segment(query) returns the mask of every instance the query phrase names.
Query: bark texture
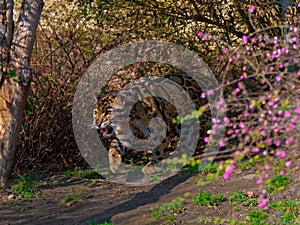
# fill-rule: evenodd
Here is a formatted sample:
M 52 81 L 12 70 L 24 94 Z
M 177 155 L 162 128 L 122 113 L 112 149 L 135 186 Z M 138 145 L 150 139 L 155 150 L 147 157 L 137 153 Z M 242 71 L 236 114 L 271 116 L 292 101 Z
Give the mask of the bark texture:
M 0 187 L 5 186 L 8 177 L 10 173 L 17 144 L 23 120 L 25 107 L 28 93 L 32 77 L 30 69 L 30 61 L 38 24 L 43 6 L 43 0 L 24 0 L 22 6 L 21 12 L 17 22 L 15 24 L 15 29 L 13 29 L 12 13 L 13 11 L 13 0 L 0 0 L 0 7 L 2 7 L 1 22 L 1 71 L 2 73 L 0 77 Z M 9 12 L 9 7 L 12 9 Z

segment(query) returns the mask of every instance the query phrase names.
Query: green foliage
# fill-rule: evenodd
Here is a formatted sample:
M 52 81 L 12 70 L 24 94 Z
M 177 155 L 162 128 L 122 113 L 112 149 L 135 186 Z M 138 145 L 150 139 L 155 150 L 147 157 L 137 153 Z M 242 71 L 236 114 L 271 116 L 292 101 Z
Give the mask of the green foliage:
M 232 195 L 227 198 L 230 201 L 234 203 L 234 205 L 237 205 L 238 203 L 242 203 L 242 205 L 247 207 L 252 206 L 257 206 L 257 201 L 256 199 L 252 199 L 250 198 L 245 194 L 241 191 L 240 190 L 235 192 Z
M 29 176 L 25 176 L 25 177 L 20 179 L 12 188 L 13 193 L 14 193 L 17 195 L 19 195 L 26 200 L 27 199 L 39 196 L 40 195 L 40 191 L 38 187 L 38 184 L 36 178 Z
M 251 224 L 256 225 L 262 225 L 266 223 L 264 222 L 268 219 L 268 215 L 264 212 L 261 210 L 250 210 L 248 214 L 246 219 L 244 220 L 247 222 L 251 222 Z
M 163 217 L 166 222 L 170 223 L 173 221 L 174 217 L 173 213 L 186 213 L 186 210 L 182 206 L 185 200 L 185 199 L 181 197 L 177 197 L 177 198 L 172 199 L 170 203 L 166 203 L 160 206 L 154 207 L 154 209 L 152 211 L 152 217 L 156 219 L 161 218 Z
M 284 214 L 284 215 L 280 217 L 280 221 L 285 224 L 292 224 L 293 221 L 293 224 L 296 224 L 295 219 L 296 221 L 297 215 L 294 213 L 288 213 Z
M 100 223 L 96 221 L 91 221 L 90 220 L 86 221 L 86 224 L 89 225 L 113 225 L 113 223 L 108 222 Z
M 20 77 L 17 75 L 15 70 L 8 70 L 6 71 L 7 77 L 14 79 L 12 80 L 16 82 L 18 82 L 16 83 L 20 82 Z
M 273 202 L 268 205 L 268 208 L 275 210 L 279 210 L 280 212 L 284 212 L 288 211 L 293 212 L 297 212 L 299 209 L 300 205 L 300 201 L 296 201 L 288 200 L 287 201 L 283 201 Z
M 200 191 L 194 198 L 193 201 L 193 203 L 201 206 L 214 206 L 218 205 L 227 200 L 228 199 L 221 194 L 215 195 L 217 196 L 211 196 L 213 195 L 209 192 Z
M 268 184 L 266 188 L 267 191 L 274 193 L 274 192 L 284 190 L 291 181 L 291 178 L 285 175 L 279 175 L 273 178 L 268 180 L 267 182 Z
M 77 194 L 71 194 L 73 195 L 69 195 L 64 198 L 63 203 L 66 203 L 64 204 L 74 201 L 80 201 L 83 199 Z
M 100 174 L 95 171 L 91 169 L 83 170 L 82 168 L 76 167 L 72 170 L 69 170 L 66 172 L 64 174 L 65 177 L 78 177 L 88 179 L 95 179 L 99 178 Z

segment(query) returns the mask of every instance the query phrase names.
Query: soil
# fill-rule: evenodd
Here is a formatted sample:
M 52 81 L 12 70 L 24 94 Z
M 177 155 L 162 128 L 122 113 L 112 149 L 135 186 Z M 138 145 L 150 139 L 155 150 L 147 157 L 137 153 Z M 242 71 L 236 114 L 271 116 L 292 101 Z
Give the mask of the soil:
M 164 224 L 164 220 L 154 219 L 151 215 L 153 207 L 168 203 L 173 199 L 188 192 L 190 193 L 183 206 L 188 213 L 180 213 L 176 214 L 172 224 L 202 224 L 197 222 L 200 217 L 211 218 L 216 216 L 224 218 L 234 215 L 233 208 L 226 202 L 214 208 L 200 207 L 192 203 L 192 199 L 200 190 L 213 192 L 211 194 L 220 194 L 228 195 L 237 190 L 241 190 L 246 193 L 252 191 L 255 195 L 259 195 L 261 191 L 256 183 L 255 169 L 253 169 L 235 173 L 229 180 L 225 180 L 221 177 L 215 181 L 202 187 L 197 186 L 197 181 L 205 176 L 202 174 L 193 175 L 189 174 L 184 174 L 176 175 L 156 185 L 142 186 L 137 187 L 118 184 L 104 179 L 99 179 L 89 180 L 81 178 L 66 178 L 62 175 L 53 175 L 49 177 L 42 178 L 39 182 L 42 196 L 27 201 L 15 199 L 7 199 L 13 197 L 7 188 L 7 190 L 2 190 L 0 201 L 0 224 L 6 225 L 13 224 L 62 224 L 66 225 L 71 224 L 88 224 L 88 221 L 100 224 L 109 221 L 116 225 L 137 225 Z M 293 183 L 289 185 L 287 189 L 283 191 L 278 195 L 272 196 L 273 200 L 285 198 L 295 200 L 300 198 L 300 180 L 299 171 L 294 171 L 291 175 L 293 179 Z M 66 196 L 69 196 L 75 193 L 81 196 L 79 200 L 71 202 L 67 204 L 62 203 Z M 242 210 L 238 216 L 242 216 L 247 212 Z

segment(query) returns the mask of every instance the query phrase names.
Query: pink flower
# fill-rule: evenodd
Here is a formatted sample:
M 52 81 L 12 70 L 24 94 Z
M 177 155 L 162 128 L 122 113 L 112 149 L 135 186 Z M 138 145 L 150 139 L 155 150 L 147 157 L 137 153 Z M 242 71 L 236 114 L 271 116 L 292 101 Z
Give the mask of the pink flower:
M 246 45 L 245 47 L 246 51 L 249 51 L 250 50 L 250 46 Z
M 278 151 L 276 152 L 276 156 L 280 158 L 285 158 L 286 156 L 286 151 L 284 150 L 280 151 Z
M 224 141 L 220 141 L 219 145 L 221 146 L 219 147 L 224 147 L 225 146 L 225 142 Z
M 264 195 L 260 195 L 259 199 L 260 199 L 258 206 L 258 207 L 263 208 L 267 206 L 267 200 L 262 196 Z
M 199 37 L 201 37 L 203 35 L 202 32 L 198 32 L 197 35 Z
M 282 169 L 279 174 L 282 175 L 286 174 L 285 173 L 284 169 L 283 171 Z
M 201 97 L 202 98 L 206 98 L 206 96 L 205 92 L 202 92 Z
M 299 113 L 300 115 L 300 106 L 294 110 L 294 112 Z
M 276 81 L 279 82 L 281 81 L 281 77 L 280 76 L 276 76 Z
M 266 166 L 266 170 L 268 171 L 273 169 L 272 168 L 271 166 Z
M 204 140 L 205 143 L 208 143 L 209 141 L 209 137 L 205 137 Z
M 223 177 L 225 180 L 229 179 L 231 174 L 225 172 L 223 175 Z
M 291 144 L 294 140 L 294 137 L 291 137 L 287 139 L 285 143 L 287 145 Z
M 265 179 L 269 178 L 269 174 L 265 174 L 264 177 Z
M 249 115 L 248 111 L 247 113 L 246 111 L 244 114 L 244 117 L 248 117 Z
M 266 135 L 264 130 L 261 130 L 260 133 L 263 137 L 264 136 Z
M 250 13 L 254 13 L 256 10 L 256 6 L 254 5 L 252 5 L 249 10 Z
M 242 38 L 242 39 L 246 44 L 248 41 L 248 40 L 247 36 L 243 35 Z
M 292 162 L 291 161 L 287 161 L 285 164 L 286 167 L 290 167 L 292 164 Z
M 241 133 L 243 134 L 247 133 L 249 129 L 248 128 L 244 128 Z
M 208 96 L 213 95 L 214 94 L 214 90 L 208 90 L 207 92 Z
M 260 179 L 256 181 L 256 185 L 257 183 L 259 185 L 263 183 L 263 181 L 264 180 Z
M 289 111 L 285 111 L 285 113 L 284 117 L 289 117 L 291 115 Z
M 260 149 L 257 147 L 255 147 L 253 151 L 256 153 L 260 152 Z
M 276 140 L 275 146 L 276 145 L 278 148 L 280 146 L 281 142 L 280 140 Z

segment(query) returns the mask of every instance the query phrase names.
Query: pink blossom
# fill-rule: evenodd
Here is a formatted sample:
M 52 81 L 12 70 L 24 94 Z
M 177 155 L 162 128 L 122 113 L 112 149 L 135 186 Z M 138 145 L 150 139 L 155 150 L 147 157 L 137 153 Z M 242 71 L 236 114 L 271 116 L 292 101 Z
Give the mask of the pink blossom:
M 229 166 L 225 171 L 223 175 L 223 178 L 226 180 L 230 178 L 230 176 L 233 172 L 235 168 L 235 165 L 233 164 Z
M 280 76 L 276 76 L 276 81 L 279 82 L 281 81 L 281 77 Z
M 266 169 L 267 171 L 272 170 L 272 166 L 266 166 Z
M 228 130 L 226 133 L 228 134 L 226 135 L 231 135 L 232 134 L 232 130 Z
M 244 121 L 243 123 L 242 120 L 239 124 L 240 127 L 243 128 L 245 127 Z
M 260 199 L 258 206 L 258 207 L 263 208 L 267 206 L 267 200 L 262 196 L 264 195 L 260 195 L 259 201 Z
M 272 143 L 272 139 L 270 138 L 269 137 L 266 141 L 267 144 L 271 144 Z
M 256 147 L 252 150 L 256 153 L 260 152 L 260 149 L 257 147 Z
M 248 117 L 249 115 L 248 111 L 247 113 L 246 111 L 244 114 L 244 117 Z
M 219 145 L 221 146 L 219 147 L 224 147 L 225 146 L 225 142 L 224 141 L 220 141 Z
M 197 32 L 197 36 L 200 37 L 203 35 L 202 32 Z
M 291 137 L 287 139 L 285 143 L 287 145 L 291 144 L 294 140 L 294 137 Z
M 242 39 L 246 44 L 248 41 L 248 40 L 247 36 L 243 35 L 242 38 Z
M 227 124 L 231 123 L 230 122 L 229 118 L 228 117 L 224 117 L 223 121 Z
M 300 106 L 294 110 L 295 113 L 299 113 L 300 115 Z
M 250 50 L 250 46 L 246 45 L 245 47 L 246 51 L 249 51 Z
M 291 161 L 287 161 L 285 164 L 286 167 L 290 167 L 292 164 L 292 162 Z
M 291 115 L 289 111 L 285 111 L 285 113 L 284 117 L 289 117 Z
M 208 90 L 207 92 L 208 96 L 213 95 L 214 94 L 214 90 Z
M 265 136 L 266 134 L 264 130 L 261 130 L 260 133 L 262 136 Z
M 285 173 L 284 169 L 283 171 L 282 169 L 279 174 L 282 175 L 286 174 Z
M 254 13 L 256 10 L 256 6 L 254 5 L 252 5 L 249 10 L 250 13 Z
M 276 156 L 280 158 L 285 158 L 286 156 L 286 151 L 284 150 L 280 151 L 278 151 L 276 152 Z
M 259 185 L 263 183 L 263 181 L 264 180 L 260 179 L 256 181 L 256 185 L 257 183 Z
M 283 113 L 283 111 L 282 110 L 278 110 L 277 114 L 280 115 L 284 114 Z
M 280 146 L 281 142 L 281 140 L 276 140 L 275 144 L 278 148 Z
M 244 128 L 242 131 L 242 135 L 243 134 L 247 133 L 249 129 L 248 128 Z
M 226 171 L 223 175 L 223 177 L 225 180 L 229 179 L 231 174 L 230 173 L 226 173 Z
M 264 177 L 265 179 L 269 178 L 269 174 L 265 174 Z
M 207 40 L 208 39 L 208 35 L 204 35 L 203 38 L 203 40 Z
M 201 94 L 201 98 L 206 98 L 206 96 L 205 92 L 202 92 Z
M 209 141 L 209 137 L 205 137 L 204 140 L 205 143 L 208 143 Z

